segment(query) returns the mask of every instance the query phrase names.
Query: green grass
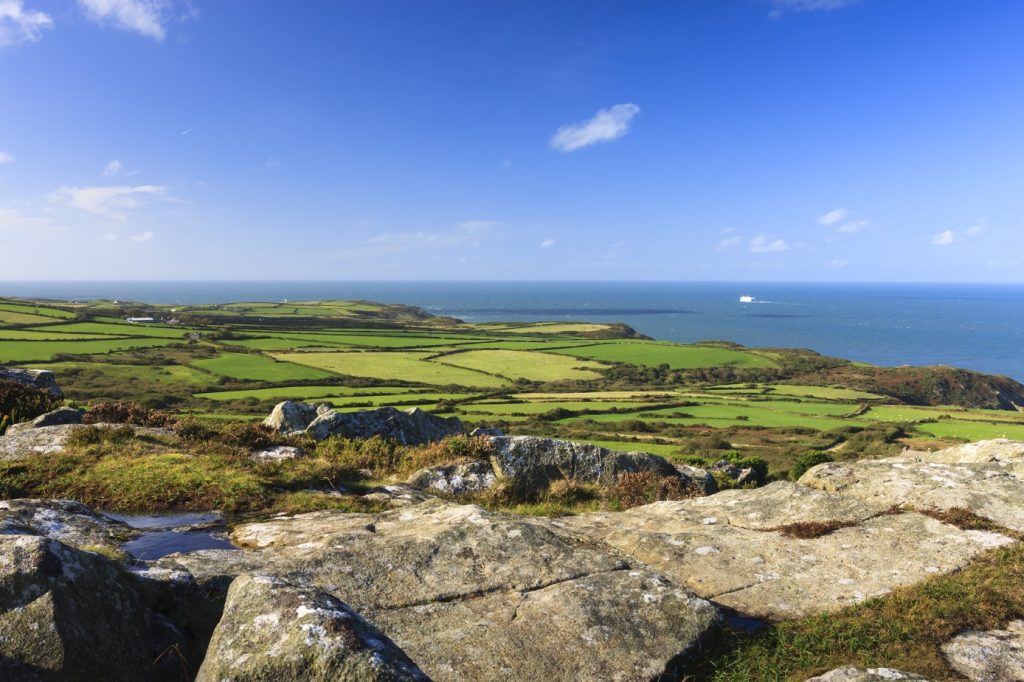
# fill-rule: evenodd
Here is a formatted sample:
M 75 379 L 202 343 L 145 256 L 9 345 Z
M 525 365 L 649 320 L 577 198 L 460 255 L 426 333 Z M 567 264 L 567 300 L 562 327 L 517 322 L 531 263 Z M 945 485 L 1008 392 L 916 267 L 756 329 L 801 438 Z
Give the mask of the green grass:
M 10 312 L 47 318 L 70 319 L 76 315 L 72 312 L 43 306 L 33 305 L 26 305 L 15 303 L 2 302 L 0 305 L 0 311 L 5 312 Z
M 351 346 L 365 348 L 408 348 L 442 346 L 452 345 L 453 341 L 470 342 L 472 338 L 419 336 L 412 334 L 376 335 L 324 333 L 318 334 L 297 333 L 285 335 L 274 335 L 259 339 L 250 339 L 239 342 L 231 341 L 240 345 L 247 345 L 258 342 L 258 347 L 265 347 L 269 349 L 286 349 L 292 347 L 296 348 L 306 345 L 339 346 Z M 282 342 L 293 345 L 278 345 Z
M 194 397 L 217 401 L 227 401 L 254 398 L 258 400 L 301 400 L 334 397 L 341 397 L 375 395 L 392 395 L 404 391 L 399 387 L 384 387 L 356 388 L 341 386 L 290 386 L 288 387 L 223 391 L 200 393 Z
M 111 340 L 111 336 L 99 334 L 77 333 L 70 333 L 64 334 L 51 331 L 40 331 L 39 328 L 25 329 L 6 329 L 0 328 L 0 340 L 39 341 L 67 341 L 90 340 Z
M 514 379 L 520 378 L 540 382 L 598 379 L 603 375 L 598 371 L 606 368 L 599 363 L 546 353 L 514 350 L 473 350 L 464 352 L 455 353 L 438 358 L 436 362 L 475 370 Z
M 367 351 L 363 352 L 292 353 L 274 354 L 276 358 L 345 375 L 386 380 L 399 380 L 441 386 L 454 385 L 470 387 L 499 387 L 509 384 L 505 379 L 483 373 L 425 360 L 432 354 L 427 352 L 411 351 L 379 352 Z
M 190 364 L 194 366 L 217 375 L 246 380 L 283 382 L 288 381 L 307 381 L 325 379 L 332 376 L 329 372 L 284 361 L 277 361 L 264 355 L 236 353 L 224 353 L 216 358 L 197 360 Z
M 1024 424 L 995 424 L 973 421 L 944 420 L 932 423 L 918 424 L 914 427 L 918 430 L 939 438 L 958 438 L 973 441 L 1001 438 L 1008 438 L 1014 440 L 1024 440 Z
M 754 426 L 774 428 L 790 428 L 797 427 L 827 430 L 839 427 L 864 424 L 864 420 L 829 418 L 759 407 L 753 403 L 723 405 L 709 404 L 686 407 L 647 411 L 641 409 L 634 413 L 627 413 L 593 415 L 584 418 L 600 422 L 616 422 L 628 419 L 638 419 L 651 422 L 661 422 L 677 425 L 697 425 L 704 424 L 718 428 L 741 426 Z M 674 413 L 690 415 L 686 417 L 672 416 Z
M 164 326 L 153 324 L 103 323 L 99 322 L 75 322 L 63 324 L 51 325 L 34 328 L 38 331 L 49 331 L 61 333 L 81 333 L 117 336 L 145 337 L 175 339 L 183 339 L 187 333 L 194 330 L 178 327 Z
M 862 401 L 882 400 L 886 397 L 866 392 L 845 388 L 784 384 L 756 384 L 752 386 L 746 385 L 731 385 L 708 388 L 710 392 L 719 393 L 760 395 L 758 394 L 816 398 L 828 400 L 839 400 Z M 768 389 L 767 393 L 763 392 Z
M 461 410 L 468 413 L 500 415 L 521 414 L 531 415 L 542 414 L 558 408 L 576 411 L 581 410 L 609 410 L 615 408 L 629 410 L 637 410 L 637 403 L 606 401 L 556 401 L 552 402 L 489 403 L 485 402 L 475 402 L 460 406 Z
M 587 346 L 550 351 L 556 353 L 560 353 L 602 361 L 624 363 L 648 367 L 656 367 L 667 364 L 670 369 L 690 369 L 720 366 L 755 367 L 775 367 L 776 363 L 769 359 L 753 353 L 724 348 L 704 346 L 682 345 L 656 342 L 627 340 L 603 343 Z
M 610 329 L 610 324 L 580 323 L 539 322 L 535 323 L 516 325 L 481 325 L 482 328 L 489 328 L 503 333 L 520 334 L 553 334 L 602 332 Z
M 167 339 L 139 338 L 130 339 L 45 341 L 26 340 L 22 341 L 0 341 L 0 362 L 13 362 L 22 363 L 36 361 L 46 362 L 59 354 L 92 355 L 131 349 L 161 346 L 173 342 Z
M 53 318 L 50 317 L 15 311 L 7 310 L 0 310 L 0 324 L 12 325 L 33 324 L 42 324 L 52 322 Z

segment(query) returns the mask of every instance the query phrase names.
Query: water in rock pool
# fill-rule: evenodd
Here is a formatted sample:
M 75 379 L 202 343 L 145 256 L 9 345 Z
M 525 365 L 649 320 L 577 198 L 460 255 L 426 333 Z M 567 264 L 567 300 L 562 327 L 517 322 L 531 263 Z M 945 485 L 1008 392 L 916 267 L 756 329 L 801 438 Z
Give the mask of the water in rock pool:
M 122 548 L 138 560 L 155 560 L 167 555 L 180 552 L 190 552 L 205 549 L 237 549 L 224 536 L 223 518 L 216 514 L 204 513 L 185 513 L 160 516 L 151 515 L 131 516 L 116 514 L 108 514 L 108 516 L 133 528 L 143 531 L 142 535 L 124 544 Z

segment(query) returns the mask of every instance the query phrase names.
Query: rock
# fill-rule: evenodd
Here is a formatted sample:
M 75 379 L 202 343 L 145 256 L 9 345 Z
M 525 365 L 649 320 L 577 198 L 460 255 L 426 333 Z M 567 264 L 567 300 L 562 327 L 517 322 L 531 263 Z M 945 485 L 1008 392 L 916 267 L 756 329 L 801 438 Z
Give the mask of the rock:
M 106 557 L 72 548 L 44 537 L 21 535 L 0 535 L 0 678 L 14 680 L 132 680 L 151 679 L 155 654 L 146 647 L 150 626 L 145 608 L 121 571 Z
M 517 679 L 594 679 L 649 680 L 670 669 L 718 622 L 717 609 L 643 566 L 633 566 L 615 555 L 573 541 L 539 524 L 517 517 L 489 513 L 477 507 L 433 500 L 380 514 L 348 514 L 334 511 L 316 512 L 235 527 L 232 539 L 243 551 L 212 550 L 167 557 L 149 566 L 144 577 L 180 576 L 201 591 L 225 590 L 227 582 L 242 573 L 261 573 L 322 590 L 345 602 L 388 635 L 425 673 L 438 680 Z
M 250 458 L 255 460 L 267 462 L 278 462 L 284 460 L 304 457 L 306 453 L 302 448 L 291 446 L 274 446 L 264 449 L 258 450 L 250 454 Z
M 43 536 L 79 549 L 93 550 L 100 548 L 115 550 L 124 542 L 136 536 L 137 532 L 126 525 L 103 515 L 94 512 L 84 505 L 70 500 L 15 499 L 0 501 L 0 535 L 22 534 Z
M 403 507 L 421 502 L 431 498 L 420 490 L 412 486 L 401 484 L 392 484 L 371 489 L 361 496 L 363 500 L 373 502 L 382 502 L 393 508 Z
M 895 681 L 918 682 L 929 682 L 926 678 L 910 673 L 906 673 L 890 668 L 861 668 L 849 666 L 835 669 L 822 675 L 810 678 L 805 682 L 891 682 Z
M 311 404 L 296 402 L 288 400 L 277 404 L 273 409 L 270 415 L 263 421 L 263 425 L 283 434 L 289 434 L 305 431 L 312 421 L 318 417 L 317 407 Z
M 505 437 L 506 435 L 501 429 L 494 427 L 477 427 L 470 434 L 471 437 Z
M 0 381 L 12 381 L 49 392 L 53 397 L 62 397 L 62 392 L 56 381 L 55 374 L 50 370 L 27 369 L 19 369 L 4 367 L 0 367 Z
M 617 513 L 597 512 L 546 521 L 550 528 L 587 541 L 602 543 L 692 589 L 699 596 L 717 601 L 743 614 L 771 620 L 795 618 L 836 609 L 887 593 L 896 586 L 913 584 L 933 575 L 956 571 L 984 550 L 1013 542 L 1010 538 L 993 533 L 960 530 L 917 513 L 879 515 L 884 506 L 780 481 L 760 489 L 728 491 L 708 497 L 675 502 L 660 502 Z M 804 539 L 786 536 L 775 529 L 797 522 L 826 524 L 824 534 Z
M 404 412 L 391 407 L 377 409 L 343 413 L 330 410 L 318 416 L 311 422 L 306 430 L 315 440 L 322 440 L 334 436 L 365 439 L 377 436 L 406 445 L 422 445 L 465 432 L 461 423 L 456 417 L 446 418 L 436 417 L 418 408 L 414 408 Z
M 235 579 L 228 590 L 223 615 L 214 633 L 205 658 L 196 678 L 197 682 L 253 682 L 265 680 L 297 680 L 342 682 L 428 680 L 425 676 L 393 642 L 341 601 L 319 590 L 295 586 L 273 577 L 244 575 Z
M 662 476 L 679 477 L 678 469 L 660 457 L 642 452 L 618 452 L 590 444 L 528 436 L 492 437 L 490 441 L 494 450 L 491 461 L 495 473 L 528 491 L 544 491 L 552 481 L 565 479 L 585 483 L 614 485 L 621 474 L 645 471 L 650 471 Z
M 691 483 L 701 490 L 704 495 L 711 495 L 718 492 L 718 486 L 713 476 L 705 469 L 693 466 L 680 464 L 674 464 L 675 468 L 679 475 L 685 480 Z
M 431 489 L 441 492 L 457 495 L 480 492 L 492 486 L 496 479 L 491 463 L 484 461 L 475 461 L 467 463 L 437 466 L 422 469 L 412 475 L 407 482 L 411 486 L 422 489 Z
M 752 468 L 741 468 L 729 461 L 722 459 L 709 467 L 711 472 L 716 473 L 732 480 L 734 485 L 738 487 L 749 485 L 755 486 L 760 485 L 764 482 L 763 478 L 759 472 Z
M 1024 479 L 1024 445 L 1007 441 L 988 441 L 931 453 L 909 452 L 894 458 L 838 463 L 825 463 L 812 468 L 799 479 L 800 484 L 824 490 L 840 492 L 844 495 L 891 507 L 904 505 L 923 510 L 964 508 L 999 525 L 1018 531 L 1024 531 Z
M 162 428 L 130 426 L 123 424 L 98 423 L 89 425 L 79 424 L 66 424 L 35 427 L 30 422 L 15 425 L 8 429 L 6 433 L 0 436 L 0 461 L 10 461 L 24 459 L 35 455 L 61 453 L 68 439 L 76 430 L 93 428 L 104 429 L 130 428 L 136 436 L 167 437 L 174 434 L 170 429 Z
M 30 423 L 33 428 L 71 424 L 80 424 L 85 410 L 69 407 L 62 407 L 34 418 Z
M 975 682 L 1000 682 L 1010 680 L 1024 680 L 1024 620 L 1017 620 L 1008 624 L 1004 630 L 994 630 L 985 632 L 971 631 L 963 632 L 942 646 L 942 650 L 951 667 L 966 678 Z

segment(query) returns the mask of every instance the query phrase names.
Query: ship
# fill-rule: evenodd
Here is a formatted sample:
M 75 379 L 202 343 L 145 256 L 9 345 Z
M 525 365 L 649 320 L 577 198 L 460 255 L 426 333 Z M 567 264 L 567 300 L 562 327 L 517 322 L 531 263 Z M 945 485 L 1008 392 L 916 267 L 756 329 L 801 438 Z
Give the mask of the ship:
M 755 300 L 753 296 L 746 295 L 742 295 L 739 299 L 741 303 L 753 303 Z

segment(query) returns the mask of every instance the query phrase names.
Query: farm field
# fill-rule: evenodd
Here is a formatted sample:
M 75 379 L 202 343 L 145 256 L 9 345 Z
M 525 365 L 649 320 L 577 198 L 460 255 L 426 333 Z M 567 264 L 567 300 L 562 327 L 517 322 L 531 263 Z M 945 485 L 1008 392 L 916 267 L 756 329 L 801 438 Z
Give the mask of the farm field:
M 274 359 L 259 354 L 223 353 L 219 357 L 194 361 L 193 366 L 211 373 L 235 379 L 265 381 L 304 381 L 329 378 L 332 374 L 321 370 Z
M 404 351 L 386 352 L 364 351 L 366 352 L 294 353 L 272 354 L 276 359 L 296 363 L 342 375 L 391 381 L 398 380 L 440 386 L 454 385 L 472 387 L 500 387 L 510 383 L 505 379 L 469 369 L 431 361 L 432 353 L 421 351 Z
M 467 368 L 510 379 L 525 379 L 530 381 L 547 382 L 569 380 L 584 380 L 601 378 L 599 371 L 606 368 L 599 363 L 574 359 L 542 352 L 533 352 L 518 350 L 472 350 L 470 351 L 453 353 L 436 359 L 435 362 Z
M 769 358 L 761 355 L 724 348 L 704 346 L 687 346 L 655 342 L 631 341 L 611 342 L 550 351 L 560 353 L 603 361 L 624 363 L 650 367 L 665 365 L 670 369 L 685 369 L 720 366 L 763 367 L 773 367 L 777 364 Z

